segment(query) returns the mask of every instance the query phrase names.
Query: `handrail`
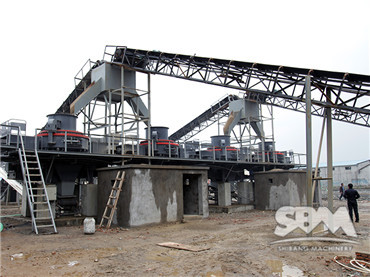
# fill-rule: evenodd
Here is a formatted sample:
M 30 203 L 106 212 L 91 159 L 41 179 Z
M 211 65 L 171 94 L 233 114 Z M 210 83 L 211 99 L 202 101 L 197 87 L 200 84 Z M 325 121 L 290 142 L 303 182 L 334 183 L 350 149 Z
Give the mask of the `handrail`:
M 35 148 L 35 154 L 38 166 L 40 173 L 41 178 L 43 187 L 45 191 L 47 191 L 46 186 L 46 185 L 43 174 L 41 168 L 41 166 L 37 150 Z M 51 211 L 52 210 L 50 204 L 49 200 L 48 193 L 45 193 L 46 198 L 48 205 L 49 211 Z M 53 214 L 49 215 L 52 217 L 53 217 Z
M 117 49 L 121 48 L 126 50 L 128 48 L 125 46 L 110 45 L 106 45 L 104 50 L 103 57 L 103 61 L 106 61 L 106 55 L 109 56 L 110 56 L 110 61 L 113 61 L 114 56 L 117 50 Z M 115 51 L 112 53 L 108 52 L 107 49 L 112 49 Z
M 28 180 L 29 185 L 31 182 L 31 180 L 29 174 L 27 174 L 24 173 L 29 172 L 27 160 L 25 150 L 23 139 L 22 135 L 18 134 L 20 138 L 21 148 L 18 148 L 22 170 L 23 175 L 27 190 L 28 190 L 27 181 Z M 34 202 L 34 199 L 33 192 L 31 189 L 29 196 L 30 194 L 32 202 Z M 26 179 L 26 175 L 27 175 L 27 178 L 28 179 Z
M 21 125 L 13 125 L 10 123 L 20 124 L 24 125 L 24 130 L 22 131 L 26 132 L 27 121 L 22 119 L 18 119 L 12 118 L 10 119 L 9 119 L 5 121 L 1 124 L 1 126 L 8 127 L 14 127 L 12 128 L 19 126 Z M 2 131 L 3 130 L 0 130 L 0 134 Z
M 206 160 L 210 158 L 213 160 L 223 159 L 227 161 L 233 160 L 240 161 L 244 161 L 254 163 L 261 163 L 265 155 L 265 163 L 272 164 L 304 164 L 304 158 L 305 154 L 294 153 L 291 151 L 262 151 L 252 147 L 245 150 L 236 147 L 237 150 L 234 157 L 227 156 L 227 152 L 222 154 L 222 158 L 219 158 L 215 152 L 216 148 L 210 145 L 210 143 L 204 142 L 199 142 L 195 147 L 196 154 L 195 159 Z M 154 140 L 145 138 L 126 136 L 122 136 L 115 134 L 111 136 L 102 134 L 91 134 L 89 135 L 85 134 L 89 139 L 87 152 L 92 154 L 97 152 L 93 148 L 93 138 L 99 138 L 97 137 L 105 138 L 110 137 L 116 139 L 122 144 L 115 144 L 115 147 L 122 145 L 121 155 L 125 155 L 125 148 L 131 151 L 131 155 L 137 155 L 141 156 L 139 149 L 140 141 L 146 140 L 154 142 Z M 23 138 L 19 133 L 19 126 L 4 125 L 12 128 L 17 129 L 17 143 L 16 148 L 18 149 L 21 145 L 24 149 L 24 142 Z M 171 158 L 175 158 L 173 148 L 169 142 L 168 149 L 169 149 L 167 157 Z M 35 131 L 35 141 L 34 150 L 39 150 L 37 131 L 42 129 L 37 128 Z M 65 132 L 63 152 L 69 152 L 68 142 Z M 183 142 L 179 144 L 185 149 L 185 153 L 189 150 L 185 147 L 188 142 Z M 154 146 L 150 153 L 144 154 L 150 157 L 154 157 Z M 211 147 L 213 152 L 205 155 L 204 151 Z M 279 153 L 287 153 L 282 160 L 280 156 L 278 158 Z M 21 152 L 24 155 L 23 149 Z M 234 142 L 230 144 L 233 146 Z
M 82 81 L 85 76 L 85 74 L 91 70 L 93 66 L 92 65 L 92 64 L 95 65 L 98 63 L 96 62 L 94 62 L 89 59 L 88 59 L 77 73 L 74 78 L 74 82 L 75 86 L 76 87 L 80 81 Z M 86 70 L 86 66 L 87 68 L 89 70 Z M 86 72 L 84 73 L 84 68 Z M 80 75 L 81 75 L 81 77 L 77 76 Z M 77 80 L 78 82 L 75 81 Z M 87 66 L 88 64 L 88 68 Z

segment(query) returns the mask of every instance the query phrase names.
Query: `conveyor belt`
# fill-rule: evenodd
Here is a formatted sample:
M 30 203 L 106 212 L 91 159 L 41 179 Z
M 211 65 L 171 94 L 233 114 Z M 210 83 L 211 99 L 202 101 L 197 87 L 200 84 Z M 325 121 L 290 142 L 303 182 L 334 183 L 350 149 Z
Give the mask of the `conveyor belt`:
M 234 95 L 231 95 L 224 98 L 217 103 L 211 106 L 211 108 L 210 108 L 190 122 L 181 128 L 169 137 L 170 140 L 178 141 L 179 140 L 186 135 L 195 130 L 201 131 L 202 129 L 202 124 L 207 121 L 209 120 L 221 111 L 226 109 L 229 105 L 230 101 L 238 99 L 238 97 Z M 189 139 L 196 134 L 191 134 L 193 135 L 187 136 L 187 139 Z
M 91 83 L 91 72 L 92 70 L 93 69 L 89 70 L 83 78 L 68 97 L 67 98 L 57 110 L 56 113 L 70 113 L 70 106 L 74 101 L 76 99 L 80 96 L 87 86 L 88 87 Z
M 184 55 L 152 51 L 140 50 L 117 46 L 111 62 L 122 65 L 127 68 L 149 73 L 169 76 L 226 87 L 243 90 L 256 99 L 262 99 L 268 104 L 296 111 L 305 112 L 305 79 L 307 75 L 311 75 L 312 115 L 325 116 L 327 107 L 331 109 L 333 119 L 363 126 L 370 126 L 370 76 L 357 74 L 325 71 L 245 62 Z
M 260 100 L 265 103 L 283 108 L 301 112 L 305 112 L 305 79 L 307 75 L 311 75 L 311 89 L 312 115 L 325 116 L 327 108 L 331 108 L 332 118 L 339 121 L 370 127 L 370 76 L 366 75 L 289 67 L 210 58 L 135 49 L 120 46 L 116 46 L 110 62 L 123 66 L 128 69 L 154 74 L 159 74 L 236 89 L 244 91 L 255 100 Z M 58 109 L 56 113 L 69 113 L 69 106 L 83 91 L 91 82 L 91 69 Z

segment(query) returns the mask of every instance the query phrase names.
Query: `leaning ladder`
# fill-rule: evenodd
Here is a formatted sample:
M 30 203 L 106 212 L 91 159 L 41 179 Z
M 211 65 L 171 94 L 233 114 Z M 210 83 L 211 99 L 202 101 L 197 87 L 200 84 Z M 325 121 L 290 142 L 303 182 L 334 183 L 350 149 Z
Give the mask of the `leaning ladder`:
M 57 233 L 56 227 L 44 180 L 39 159 L 38 154 L 36 149 L 32 151 L 28 150 L 25 150 L 23 140 L 21 135 L 21 148 L 19 148 L 19 154 L 25 186 L 26 186 L 27 196 L 31 215 L 32 223 L 32 228 L 35 233 L 38 234 L 40 228 L 45 228 L 45 230 L 52 228 L 53 231 L 50 233 Z
M 125 171 L 118 171 L 109 197 L 100 223 L 99 228 L 103 227 L 104 220 L 107 220 L 107 223 L 106 228 L 110 228 L 115 210 L 117 205 L 119 196 L 121 191 L 125 175 Z M 109 213 L 109 217 L 107 214 Z M 110 214 L 109 211 L 110 209 Z

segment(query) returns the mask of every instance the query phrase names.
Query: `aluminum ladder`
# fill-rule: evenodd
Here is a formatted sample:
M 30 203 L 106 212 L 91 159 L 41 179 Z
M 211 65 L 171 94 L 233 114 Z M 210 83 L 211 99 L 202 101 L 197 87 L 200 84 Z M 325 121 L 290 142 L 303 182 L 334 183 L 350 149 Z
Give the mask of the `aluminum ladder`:
M 38 150 L 25 150 L 22 136 L 20 136 L 21 148 L 18 149 L 23 176 L 26 189 L 29 206 L 32 222 L 32 228 L 35 233 L 39 235 L 39 229 L 42 228 L 48 233 L 57 233 L 55 222 L 48 196 L 46 187 L 37 151 Z M 53 230 L 51 232 L 47 232 L 48 228 Z
M 99 228 L 103 227 L 104 220 L 107 220 L 107 223 L 106 228 L 110 228 L 115 210 L 117 205 L 120 193 L 122 189 L 123 181 L 124 181 L 125 173 L 124 171 L 118 171 L 115 180 L 109 197 L 100 223 Z M 109 213 L 109 215 L 110 216 L 106 215 Z M 109 208 L 110 210 L 110 214 L 109 212 Z

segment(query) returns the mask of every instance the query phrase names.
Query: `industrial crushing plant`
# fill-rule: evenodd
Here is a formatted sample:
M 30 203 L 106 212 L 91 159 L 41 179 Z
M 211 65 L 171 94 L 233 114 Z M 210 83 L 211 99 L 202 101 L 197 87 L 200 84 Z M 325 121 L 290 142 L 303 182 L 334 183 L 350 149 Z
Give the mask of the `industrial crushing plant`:
M 274 169 L 289 169 L 313 163 L 310 159 L 301 161 L 292 150 L 276 149 L 273 127 L 269 135 L 264 128 L 264 122 L 273 120 L 273 106 L 317 116 L 369 127 L 370 123 L 370 76 L 326 71 L 261 64 L 133 49 L 123 46 L 106 46 L 102 60 L 94 62 L 88 60 L 75 78 L 75 88 L 54 114 L 47 115 L 47 121 L 41 123 L 34 136 L 27 136 L 25 120 L 8 120 L 1 124 L 1 155 L 7 174 L 6 179 L 14 179 L 23 184 L 35 233 L 41 228 L 51 228 L 56 232 L 54 217 L 83 214 L 89 207 L 89 184 L 99 184 L 98 171 L 102 168 L 139 165 L 184 167 L 206 170 L 210 190 L 217 190 L 217 184 L 241 182 L 246 179 L 253 179 L 254 173 Z M 227 95 L 212 105 L 204 112 L 176 131 L 167 129 L 165 121 L 161 126 L 151 126 L 151 77 L 152 73 L 234 89 L 237 93 Z M 216 123 L 221 127 L 216 134 L 209 134 L 210 142 L 199 141 L 197 135 Z M 146 89 L 137 89 L 137 73 L 146 76 Z M 262 114 L 263 106 L 268 110 L 267 114 Z M 52 183 L 54 188 L 45 189 Z M 78 128 L 78 120 L 82 127 Z

